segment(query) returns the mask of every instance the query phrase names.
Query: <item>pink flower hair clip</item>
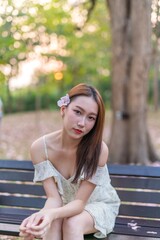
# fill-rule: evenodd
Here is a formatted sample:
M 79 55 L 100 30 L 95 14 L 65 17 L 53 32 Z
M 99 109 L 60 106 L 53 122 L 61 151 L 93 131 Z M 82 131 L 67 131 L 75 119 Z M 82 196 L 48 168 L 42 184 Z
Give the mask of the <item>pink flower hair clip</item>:
M 59 107 L 66 106 L 70 103 L 70 99 L 68 94 L 66 94 L 66 95 L 60 98 L 61 99 L 57 101 L 57 104 Z

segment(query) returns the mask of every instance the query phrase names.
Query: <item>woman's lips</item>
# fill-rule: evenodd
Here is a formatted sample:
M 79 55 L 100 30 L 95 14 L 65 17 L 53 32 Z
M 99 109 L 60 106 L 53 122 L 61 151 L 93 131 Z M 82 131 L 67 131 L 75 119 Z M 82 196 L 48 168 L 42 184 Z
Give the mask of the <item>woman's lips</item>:
M 74 132 L 77 134 L 82 134 L 83 132 L 83 131 L 78 129 L 74 129 Z

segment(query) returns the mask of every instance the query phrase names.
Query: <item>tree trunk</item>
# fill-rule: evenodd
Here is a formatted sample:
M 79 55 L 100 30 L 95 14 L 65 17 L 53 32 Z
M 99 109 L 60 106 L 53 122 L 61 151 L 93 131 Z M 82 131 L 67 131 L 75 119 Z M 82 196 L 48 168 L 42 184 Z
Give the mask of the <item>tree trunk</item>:
M 113 45 L 112 50 L 113 54 L 112 61 L 112 107 L 113 113 L 112 128 L 110 142 L 110 159 L 112 163 L 132 163 L 147 164 L 151 160 L 157 160 L 155 153 L 153 158 L 150 155 L 155 152 L 150 150 L 150 145 L 151 147 L 147 126 L 147 93 L 148 73 L 150 65 L 151 47 L 151 19 L 150 21 L 151 4 L 151 0 L 107 0 L 111 18 L 112 40 Z
M 153 58 L 154 65 L 153 63 L 154 68 L 154 72 L 153 87 L 153 94 L 154 106 L 154 110 L 157 111 L 159 107 L 159 86 L 158 82 L 159 70 L 160 63 L 159 58 L 158 43 L 159 45 L 158 41 L 158 39 L 155 44 L 156 44 L 154 51 Z

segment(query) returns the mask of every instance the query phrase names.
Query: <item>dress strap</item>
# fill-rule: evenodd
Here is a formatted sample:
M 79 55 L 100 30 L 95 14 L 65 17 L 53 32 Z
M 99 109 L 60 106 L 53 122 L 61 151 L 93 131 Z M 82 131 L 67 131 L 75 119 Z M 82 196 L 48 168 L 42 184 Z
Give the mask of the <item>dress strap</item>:
M 44 147 L 46 159 L 46 160 L 50 159 L 48 157 L 47 145 L 46 144 L 46 136 L 44 134 L 43 139 Z

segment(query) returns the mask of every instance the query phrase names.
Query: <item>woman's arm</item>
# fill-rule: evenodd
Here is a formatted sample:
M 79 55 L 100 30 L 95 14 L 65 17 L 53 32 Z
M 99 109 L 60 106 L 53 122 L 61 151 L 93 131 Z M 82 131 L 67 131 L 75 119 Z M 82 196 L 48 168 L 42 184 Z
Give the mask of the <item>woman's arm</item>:
M 58 207 L 62 206 L 62 201 L 60 196 L 58 190 L 57 186 L 53 178 L 52 177 L 42 181 L 43 185 L 47 198 L 46 202 L 43 208 L 44 209 Z M 40 138 L 34 142 L 31 147 L 30 152 L 31 158 L 34 165 L 40 163 L 44 161 L 46 161 L 46 157 L 45 152 L 44 143 L 42 138 Z
M 26 237 L 27 240 L 31 239 L 32 240 L 34 237 L 43 238 L 47 230 L 50 226 L 52 222 L 53 221 L 60 218 L 70 217 L 81 213 L 84 209 L 86 202 L 93 191 L 95 187 L 95 185 L 87 181 L 82 181 L 82 182 L 74 200 L 64 206 L 60 206 L 59 203 L 58 198 L 54 198 L 56 197 L 56 191 L 49 194 L 45 205 L 44 208 L 37 213 L 33 214 L 28 218 L 23 221 L 20 227 L 20 236 L 22 237 Z M 51 186 L 50 183 L 51 183 L 50 179 L 44 181 L 44 185 L 47 185 L 47 189 Z
M 53 178 L 49 178 L 43 181 L 43 185 L 46 195 L 47 199 L 44 206 L 42 210 L 47 209 L 61 207 L 63 203 L 62 204 L 62 200 L 58 191 L 57 185 L 54 180 Z
M 57 185 L 54 180 L 55 179 L 51 178 L 51 177 L 43 181 L 43 185 L 47 198 L 44 206 L 38 213 L 34 214 L 27 218 L 21 223 L 20 228 L 20 236 L 25 237 L 28 239 L 33 238 L 33 236 L 32 231 L 29 230 L 31 225 L 33 224 L 33 219 L 34 215 L 37 215 L 42 212 L 48 209 L 52 209 L 63 206 L 62 205 L 62 200 L 58 191 Z M 46 160 L 43 152 L 41 147 L 45 147 L 42 144 L 42 139 L 38 139 L 37 141 L 32 144 L 31 151 L 31 156 L 33 164 L 36 164 Z M 36 235 L 39 236 L 41 235 Z
M 51 195 L 50 189 L 51 186 L 49 181 L 51 181 L 52 180 L 48 179 L 48 183 L 45 179 L 44 184 L 45 189 L 48 199 L 48 201 L 45 206 L 39 213 L 33 214 L 29 225 L 30 229 L 34 232 L 41 232 L 51 224 L 51 222 L 55 220 L 60 218 L 71 217 L 75 215 L 80 214 L 84 209 L 85 205 L 96 186 L 96 185 L 86 180 L 82 181 L 79 188 L 74 200 L 64 206 L 57 206 L 56 208 L 52 208 L 51 199 L 55 197 L 56 197 L 55 200 L 58 205 L 58 195 L 59 193 L 54 190 Z M 99 161 L 99 166 L 101 166 L 105 164 L 107 160 L 108 154 L 108 149 L 107 147 L 103 142 L 102 149 Z
M 55 220 L 60 218 L 71 217 L 75 215 L 80 214 L 84 209 L 86 203 L 89 197 L 93 191 L 96 185 L 93 184 L 87 181 L 82 181 L 82 182 L 74 200 L 66 205 L 61 207 L 53 208 L 47 209 L 49 208 L 44 208 L 39 212 L 32 215 L 26 225 L 26 232 L 33 235 L 37 237 L 43 237 L 44 232 L 49 228 L 51 223 Z
M 43 228 L 37 229 L 37 230 L 33 227 L 37 225 L 38 225 L 45 220 L 46 224 L 45 225 L 46 229 L 49 228 L 53 218 L 52 217 L 52 209 L 56 209 L 58 206 L 58 208 L 62 206 L 62 201 L 58 191 L 57 186 L 53 178 L 49 178 L 45 180 L 44 179 L 43 184 L 46 194 L 47 198 L 44 206 L 40 211 L 36 213 L 25 219 L 24 220 L 21 224 L 19 230 L 20 228 L 20 236 L 26 238 L 27 240 L 31 239 L 31 240 L 35 237 L 34 236 L 42 238 L 43 236 Z
M 54 219 L 69 217 L 71 217 L 75 215 L 79 214 L 83 211 L 87 201 L 94 189 L 95 189 L 96 185 L 93 184 L 88 181 L 82 181 L 82 183 L 81 183 L 78 191 L 76 195 L 74 200 L 67 204 L 63 206 L 52 210 L 53 211 L 53 215 Z

